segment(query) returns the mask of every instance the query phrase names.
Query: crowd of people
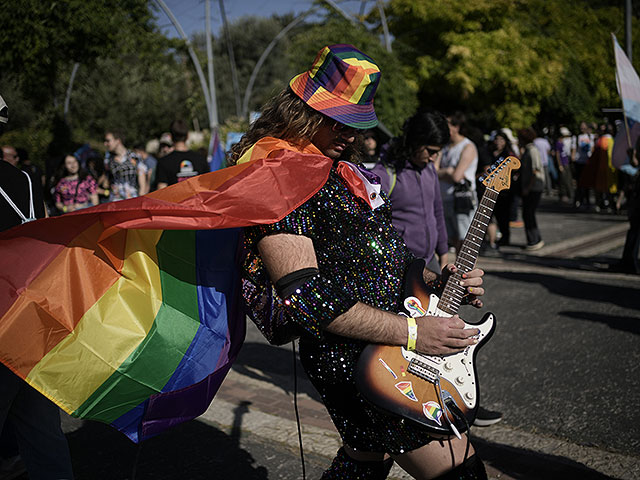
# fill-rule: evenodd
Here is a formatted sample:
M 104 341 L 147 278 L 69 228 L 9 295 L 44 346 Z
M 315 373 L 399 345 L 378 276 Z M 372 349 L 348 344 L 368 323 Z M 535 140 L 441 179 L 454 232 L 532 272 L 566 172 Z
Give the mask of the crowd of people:
M 429 198 L 433 205 L 420 213 L 423 223 L 429 226 L 429 236 L 439 235 L 438 251 L 416 248 L 414 252 L 431 261 L 446 263 L 449 252 L 455 253 L 468 229 L 484 189 L 479 180 L 493 164 L 510 156 L 519 158 L 522 164 L 520 170 L 511 172 L 511 189 L 501 191 L 497 200 L 482 249 L 484 254 L 496 254 L 502 246 L 511 245 L 511 228 L 525 227 L 526 251 L 540 250 L 545 244 L 536 221 L 536 212 L 543 195 L 552 198 L 556 195 L 558 204 L 584 212 L 598 212 L 616 214 L 633 209 L 635 167 L 632 150 L 628 154 L 628 165 L 620 170 L 613 165 L 614 126 L 607 121 L 598 125 L 581 122 L 578 135 L 573 135 L 566 126 L 560 126 L 554 135 L 555 128 L 522 128 L 514 135 L 510 128 L 502 128 L 484 134 L 478 129 L 467 125 L 463 114 L 455 111 L 447 115 L 448 130 L 446 142 L 425 142 L 431 128 L 425 123 L 427 116 L 440 115 L 436 112 L 422 113 L 408 119 L 401 135 L 384 144 L 376 143 L 375 131 L 366 133 L 363 154 L 367 166 L 382 178 L 382 184 L 393 200 L 396 226 L 402 232 L 416 228 L 415 222 L 407 225 L 407 215 L 417 215 L 417 207 L 401 197 L 403 189 L 411 179 L 403 169 L 417 169 L 409 151 L 399 155 L 400 150 L 424 148 L 426 162 L 433 165 L 424 172 L 436 171 L 437 179 L 419 187 L 424 199 Z M 433 185 L 439 183 L 441 196 L 432 198 Z M 412 131 L 421 117 L 421 132 Z M 422 135 L 422 144 L 409 146 Z M 407 190 L 417 192 L 417 184 Z M 443 242 L 449 245 L 445 252 Z
M 180 181 L 210 171 L 205 152 L 191 150 L 187 145 L 189 132 L 187 124 L 181 120 L 175 120 L 170 126 L 170 131 L 157 142 L 151 141 L 144 145 L 137 144 L 134 148 L 127 148 L 124 133 L 116 129 L 106 131 L 104 138 L 104 152 L 91 148 L 86 144 L 60 158 L 55 158 L 48 162 L 52 167 L 48 175 L 38 166 L 31 161 L 26 150 L 9 145 L 2 145 L 4 160 L 28 173 L 35 186 L 41 187 L 48 215 L 55 216 L 107 202 L 137 197 Z
M 612 165 L 612 154 L 614 127 L 606 121 L 598 125 L 582 122 L 576 136 L 565 126 L 555 128 L 520 129 L 515 136 L 509 128 L 503 128 L 484 134 L 478 129 L 467 126 L 463 113 L 453 112 L 446 116 L 448 128 L 447 139 L 437 150 L 429 149 L 427 163 L 432 163 L 438 179 L 429 182 L 428 190 L 437 184 L 440 189 L 437 220 L 422 220 L 422 226 L 435 236 L 432 226 L 437 225 L 438 251 L 421 253 L 443 266 L 447 263 L 449 251 L 455 254 L 470 224 L 484 189 L 478 180 L 494 162 L 514 155 L 524 162 L 519 172 L 513 172 L 511 188 L 500 193 L 482 249 L 491 255 L 511 242 L 510 228 L 525 226 L 527 243 L 524 248 L 531 251 L 544 247 L 544 241 L 537 225 L 535 213 L 542 196 L 556 195 L 559 203 L 583 211 L 619 213 L 629 204 L 635 170 L 631 163 L 621 171 Z M 28 173 L 35 183 L 42 186 L 49 216 L 58 215 L 101 203 L 140 196 L 209 170 L 205 150 L 193 151 L 187 146 L 188 126 L 181 120 L 175 120 L 160 140 L 137 145 L 129 150 L 125 143 L 125 134 L 115 129 L 104 133 L 104 154 L 85 145 L 59 159 L 54 159 L 55 168 L 47 174 L 31 160 L 26 149 L 3 145 L 4 158 Z M 398 189 L 392 197 L 398 197 L 407 181 L 405 167 L 415 168 L 406 153 L 398 154 L 417 135 L 427 135 L 424 112 L 407 120 L 402 135 L 383 144 L 375 130 L 367 129 L 362 136 L 360 160 L 382 178 L 385 187 L 390 195 L 397 184 Z M 403 231 L 416 228 L 415 221 L 408 226 L 406 221 L 397 220 L 396 227 Z M 402 201 L 395 200 L 398 216 L 405 215 Z M 411 122 L 419 122 L 424 132 L 409 132 L 418 128 Z

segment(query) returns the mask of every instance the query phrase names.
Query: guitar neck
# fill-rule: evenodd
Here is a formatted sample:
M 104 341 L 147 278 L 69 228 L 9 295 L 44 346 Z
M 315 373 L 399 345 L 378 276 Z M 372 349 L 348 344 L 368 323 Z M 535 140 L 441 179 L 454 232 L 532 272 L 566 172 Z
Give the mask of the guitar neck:
M 454 264 L 457 268 L 457 272 L 449 277 L 441 297 L 438 304 L 439 309 L 454 316 L 458 311 L 465 293 L 465 287 L 460 286 L 461 275 L 472 270 L 475 266 L 480 249 L 492 215 L 499 192 L 491 188 L 486 188 L 474 216 L 471 224 L 463 242 Z

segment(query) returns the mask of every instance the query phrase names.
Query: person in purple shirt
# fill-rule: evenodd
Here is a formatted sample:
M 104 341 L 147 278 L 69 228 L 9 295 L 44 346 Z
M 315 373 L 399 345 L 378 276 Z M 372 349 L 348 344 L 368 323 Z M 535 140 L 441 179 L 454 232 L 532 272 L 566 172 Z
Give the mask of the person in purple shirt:
M 404 123 L 402 135 L 392 140 L 388 148 L 381 153 L 381 161 L 371 170 L 380 177 L 382 189 L 387 193 L 391 201 L 393 226 L 400 232 L 407 246 L 417 256 L 427 261 L 427 268 L 438 273 L 448 264 L 448 251 L 447 234 L 438 177 L 434 163 L 438 159 L 441 150 L 450 140 L 449 127 L 446 117 L 435 111 L 418 112 Z M 500 421 L 503 414 L 479 406 L 474 426 L 489 426 Z
M 429 269 L 439 273 L 447 263 L 448 250 L 446 228 L 438 178 L 433 162 L 438 158 L 441 148 L 449 142 L 449 131 L 446 117 L 436 111 L 419 112 L 404 123 L 402 135 L 392 140 L 388 149 L 382 154 L 381 161 L 372 170 L 380 177 L 382 188 L 388 195 L 391 201 L 393 226 L 400 232 L 406 244 L 415 255 L 426 260 Z

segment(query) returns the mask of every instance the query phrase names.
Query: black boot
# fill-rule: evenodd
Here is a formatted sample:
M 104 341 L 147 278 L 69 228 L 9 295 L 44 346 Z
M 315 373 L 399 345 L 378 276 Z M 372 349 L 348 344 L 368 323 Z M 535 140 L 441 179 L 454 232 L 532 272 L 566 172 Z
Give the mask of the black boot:
M 433 480 L 487 480 L 487 476 L 483 461 L 475 454 L 470 457 L 462 464 Z
M 344 450 L 344 448 L 340 448 L 329 469 L 326 470 L 320 480 L 386 480 L 394 462 L 392 458 L 382 461 L 360 461 L 352 459 Z

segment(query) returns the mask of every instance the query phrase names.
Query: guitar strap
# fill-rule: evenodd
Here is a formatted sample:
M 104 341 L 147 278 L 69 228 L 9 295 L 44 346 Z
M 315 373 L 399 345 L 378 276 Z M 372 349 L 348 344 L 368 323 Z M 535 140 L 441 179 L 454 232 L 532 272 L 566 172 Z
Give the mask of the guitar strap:
M 25 216 L 4 190 L 0 186 L 0 194 L 7 202 L 13 209 L 20 218 L 22 224 L 32 221 L 36 219 L 35 215 L 33 197 L 33 191 L 31 179 L 27 172 L 22 171 L 26 176 L 28 181 L 30 198 L 29 203 L 29 217 Z

